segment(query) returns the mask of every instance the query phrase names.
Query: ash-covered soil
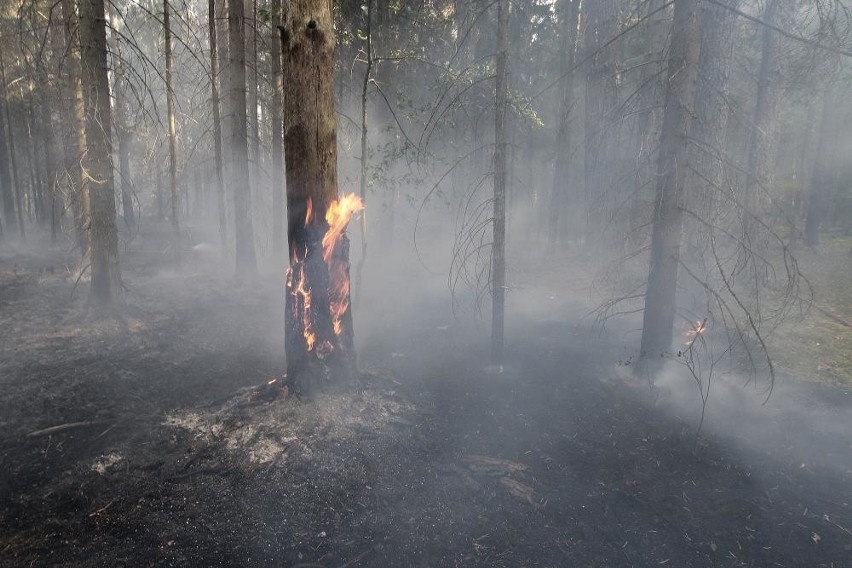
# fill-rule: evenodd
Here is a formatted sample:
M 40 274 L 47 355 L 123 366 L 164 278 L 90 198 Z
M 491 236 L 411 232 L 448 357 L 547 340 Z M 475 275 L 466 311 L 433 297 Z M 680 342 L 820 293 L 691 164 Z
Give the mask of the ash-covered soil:
M 507 363 L 502 370 L 487 366 L 487 326 L 462 324 L 446 316 L 448 299 L 430 293 L 406 306 L 364 299 L 355 315 L 362 373 L 356 384 L 333 387 L 304 402 L 283 397 L 265 384 L 283 372 L 282 273 L 270 268 L 257 282 L 239 283 L 207 258 L 189 258 L 181 271 L 159 271 L 156 247 L 134 244 L 123 254 L 127 309 L 106 319 L 93 318 L 84 311 L 86 282 L 76 283 L 73 255 L 0 251 L 0 566 L 852 566 L 852 394 L 820 384 L 785 381 L 766 406 L 729 402 L 752 396 L 735 385 L 722 389 L 697 442 L 695 408 L 656 400 L 617 364 L 625 349 L 576 316 L 577 308 L 558 300 L 562 278 L 544 272 L 535 289 L 517 290 L 507 338 Z

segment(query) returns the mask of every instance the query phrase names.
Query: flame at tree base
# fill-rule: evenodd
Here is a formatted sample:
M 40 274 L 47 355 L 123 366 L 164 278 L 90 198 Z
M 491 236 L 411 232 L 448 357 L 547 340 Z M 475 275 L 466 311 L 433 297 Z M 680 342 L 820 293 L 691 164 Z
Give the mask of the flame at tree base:
M 314 213 L 312 200 L 308 200 L 304 227 L 291 236 L 290 266 L 286 273 L 287 303 L 287 324 L 286 333 L 289 379 L 302 384 L 294 384 L 297 392 L 304 390 L 313 378 L 328 379 L 330 374 L 354 373 L 354 337 L 350 307 L 349 242 L 344 230 L 353 216 L 364 208 L 360 199 L 353 194 L 329 203 L 323 218 Z

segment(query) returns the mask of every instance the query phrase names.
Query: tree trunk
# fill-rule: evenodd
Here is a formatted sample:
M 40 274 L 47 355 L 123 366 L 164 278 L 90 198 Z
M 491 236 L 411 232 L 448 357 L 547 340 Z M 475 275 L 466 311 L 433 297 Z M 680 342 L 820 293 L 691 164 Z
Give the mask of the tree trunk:
M 246 89 L 248 128 L 248 139 L 251 149 L 249 156 L 250 162 L 251 177 L 250 182 L 255 194 L 254 203 L 261 203 L 260 161 L 259 144 L 258 99 L 258 77 L 257 36 L 257 0 L 245 0 L 247 9 L 251 17 L 246 19 L 245 35 L 246 41 L 246 50 L 248 55 L 246 63 L 247 73 L 247 84 Z
M 238 277 L 254 277 L 257 272 L 257 267 L 254 243 L 251 203 L 251 189 L 249 177 L 246 114 L 247 109 L 246 98 L 245 25 L 244 2 L 240 0 L 230 0 L 229 5 L 229 47 L 230 107 L 232 111 L 231 132 L 231 188 L 233 192 L 235 220 L 236 271 Z
M 3 59 L 2 51 L 0 51 L 0 84 L 3 90 L 0 97 L 0 101 L 8 132 L 8 153 L 3 153 L 0 161 L 8 159 L 6 170 L 8 173 L 8 166 L 11 165 L 11 192 L 14 196 L 14 203 L 11 198 L 7 201 L 10 205 L 3 206 L 10 208 L 4 211 L 12 212 L 12 223 L 7 216 L 7 224 L 10 228 L 10 233 L 17 227 L 20 240 L 25 240 L 25 228 L 23 218 L 23 200 L 12 138 L 12 124 L 7 95 L 7 83 L 5 73 L 5 65 Z M 2 173 L 2 165 L 0 165 L 0 177 L 9 175 Z
M 126 72 L 121 50 L 121 39 L 116 29 L 112 27 L 112 37 L 115 51 L 114 62 L 114 88 L 116 120 L 116 132 L 118 139 L 119 172 L 121 189 L 122 205 L 125 226 L 131 232 L 136 224 L 133 202 L 133 188 L 129 158 L 131 142 L 131 133 L 127 127 L 126 90 Z
M 272 205 L 273 239 L 272 248 L 277 258 L 284 251 L 283 223 L 284 219 L 283 171 L 283 152 L 282 147 L 283 125 L 281 117 L 282 105 L 282 88 L 281 45 L 279 27 L 281 23 L 281 0 L 272 0 L 271 8 L 272 14 L 272 35 L 270 46 L 271 73 L 273 81 L 272 100 L 270 112 L 272 156 Z
M 824 95 L 818 142 L 808 196 L 808 206 L 805 227 L 805 245 L 813 248 L 818 246 L 820 242 L 819 230 L 825 211 L 825 198 L 829 195 L 836 182 L 836 168 L 835 159 L 838 140 L 838 124 L 842 122 L 837 112 L 839 98 L 834 91 L 835 87 L 830 87 Z
M 87 227 L 88 223 L 87 216 L 89 210 L 88 195 L 84 190 L 83 170 L 81 166 L 81 161 L 86 151 L 85 110 L 81 77 L 79 38 L 75 33 L 77 29 L 77 17 L 73 0 L 62 0 L 65 42 L 67 51 L 66 96 L 68 103 L 65 149 L 65 166 L 71 179 L 71 205 L 74 218 L 76 243 L 82 256 L 86 258 L 89 249 Z
M 497 7 L 498 12 L 497 55 L 496 70 L 495 111 L 494 194 L 491 290 L 492 294 L 492 331 L 491 335 L 492 363 L 503 364 L 505 294 L 506 187 L 506 152 L 507 138 L 505 129 L 508 87 L 507 73 L 508 33 L 508 16 L 509 4 L 508 0 L 498 0 Z
M 224 175 L 223 168 L 222 131 L 220 109 L 219 82 L 219 73 L 217 41 L 215 0 L 208 0 L 208 34 L 210 49 L 211 79 L 211 105 L 214 127 L 214 151 L 218 217 L 220 241 L 223 251 L 227 245 L 227 230 L 225 206 Z
M 761 60 L 758 76 L 757 92 L 749 140 L 747 181 L 745 188 L 745 210 L 743 214 L 743 227 L 746 238 L 759 253 L 761 238 L 752 233 L 757 224 L 752 221 L 763 214 L 768 200 L 768 193 L 774 177 L 772 172 L 777 144 L 777 131 L 781 97 L 781 87 L 779 83 L 778 42 L 778 33 L 768 28 L 763 28 Z M 779 23 L 783 0 L 768 0 L 762 19 L 775 26 Z
M 693 162 L 696 172 L 689 206 L 699 214 L 711 214 L 718 200 L 716 196 L 723 190 L 725 175 L 725 162 L 724 155 L 730 104 L 728 99 L 730 68 L 733 57 L 735 33 L 735 16 L 730 10 L 704 2 L 701 7 L 700 15 L 702 35 L 699 65 L 700 70 L 695 97 L 695 119 L 693 137 L 698 143 L 693 152 L 694 158 Z M 737 9 L 741 0 L 727 0 L 727 5 Z
M 163 16 L 166 73 L 165 71 L 168 128 L 169 148 L 169 172 L 171 207 L 171 222 L 173 230 L 173 239 L 174 257 L 177 264 L 181 263 L 181 245 L 178 213 L 179 209 L 177 178 L 176 133 L 176 120 L 174 106 L 174 94 L 172 86 L 172 69 L 173 63 L 170 18 L 169 0 L 163 0 L 164 18 Z
M 570 116 L 576 102 L 574 90 L 573 69 L 575 61 L 580 0 L 562 0 L 560 15 L 562 22 L 561 55 L 561 92 L 553 184 L 548 217 L 548 241 L 552 247 L 558 240 L 560 215 L 564 223 L 572 226 L 567 228 L 573 232 L 580 225 L 579 220 L 572 212 L 569 196 L 570 157 L 572 133 L 570 127 Z M 574 211 L 579 210 L 581 201 L 576 199 Z
M 11 124 L 7 124 L 6 120 L 7 94 L 4 81 L 2 85 L 2 92 L 0 92 L 0 128 L 0 192 L 2 196 L 3 210 L 3 218 L 6 224 L 6 229 L 10 235 L 18 231 L 15 202 L 16 202 L 10 167 L 10 153 L 11 145 L 7 143 L 11 137 Z
M 90 306 L 103 307 L 120 301 L 122 294 L 119 268 L 117 231 L 115 221 L 115 204 L 111 136 L 110 132 L 111 114 L 107 59 L 104 0 L 80 0 L 80 22 L 82 77 L 85 107 L 87 152 L 85 157 L 86 179 L 90 208 L 89 234 L 92 278 L 89 299 Z
M 615 35 L 618 11 L 618 0 L 597 0 L 584 6 L 586 25 L 584 40 L 586 57 L 592 58 L 587 64 L 585 79 L 585 153 L 584 172 L 585 176 L 586 236 L 591 236 L 593 226 L 602 227 L 605 219 L 613 183 L 612 159 L 614 154 L 616 122 L 612 114 L 617 104 L 617 88 L 614 49 L 602 46 Z
M 640 355 L 648 361 L 670 352 L 673 339 L 673 328 L 677 305 L 677 287 L 682 231 L 684 182 L 688 168 L 689 139 L 697 77 L 700 46 L 697 0 L 675 0 L 673 25 L 667 73 L 668 80 L 657 168 L 657 180 L 651 249 L 651 260 L 646 294 Z
M 288 272 L 286 302 L 286 349 L 289 386 L 297 393 L 305 393 L 321 382 L 352 378 L 355 372 L 354 335 L 348 286 L 349 279 L 348 238 L 342 233 L 337 245 L 327 254 L 322 242 L 329 228 L 327 215 L 338 200 L 336 118 L 334 110 L 333 72 L 335 44 L 331 0 L 295 0 L 286 4 L 281 32 L 283 50 L 285 147 L 290 265 Z

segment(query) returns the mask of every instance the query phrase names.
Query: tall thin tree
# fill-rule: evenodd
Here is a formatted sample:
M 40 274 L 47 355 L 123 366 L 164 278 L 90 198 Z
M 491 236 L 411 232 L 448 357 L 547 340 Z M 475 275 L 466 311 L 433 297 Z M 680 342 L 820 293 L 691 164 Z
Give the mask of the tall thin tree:
M 107 57 L 104 0 L 80 0 L 80 31 L 82 74 L 82 82 L 85 106 L 87 152 L 84 160 L 90 208 L 89 217 L 89 232 L 91 267 L 91 283 L 89 303 L 96 307 L 104 307 L 115 303 L 121 299 L 122 291 L 119 267 L 117 230 L 115 220 L 115 202 L 111 135 L 110 131 L 111 115 Z
M 650 266 L 645 299 L 641 345 L 642 358 L 651 360 L 669 352 L 673 342 L 673 329 L 677 306 L 677 284 L 682 236 L 684 183 L 688 169 L 689 142 L 700 51 L 700 34 L 697 0 L 675 0 L 673 24 L 667 73 L 668 78 L 657 168 L 657 179 L 651 248 Z
M 253 277 L 257 272 L 257 265 L 254 241 L 251 202 L 251 191 L 248 158 L 246 83 L 245 38 L 245 3 L 241 0 L 231 0 L 228 5 L 229 43 L 230 107 L 232 111 L 231 132 L 231 189 L 233 193 L 235 220 L 236 269 L 237 277 L 246 276 Z
M 494 175 L 492 265 L 491 270 L 492 316 L 491 345 L 493 363 L 502 364 L 503 358 L 504 336 L 505 290 L 506 193 L 506 156 L 507 138 L 505 129 L 508 94 L 507 69 L 509 0 L 497 0 L 498 20 L 497 58 L 496 67 L 496 85 Z

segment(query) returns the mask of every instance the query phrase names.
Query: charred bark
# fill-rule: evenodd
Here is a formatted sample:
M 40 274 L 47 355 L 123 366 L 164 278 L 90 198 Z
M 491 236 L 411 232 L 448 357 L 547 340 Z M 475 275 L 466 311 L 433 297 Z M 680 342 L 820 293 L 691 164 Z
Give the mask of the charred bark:
M 331 0 L 297 0 L 286 4 L 281 30 L 282 58 L 284 73 L 284 133 L 288 216 L 288 241 L 290 257 L 286 299 L 286 346 L 288 384 L 295 393 L 306 393 L 316 386 L 330 381 L 349 380 L 354 376 L 356 367 L 351 309 L 347 288 L 338 333 L 334 329 L 329 286 L 330 271 L 335 278 L 349 277 L 348 242 L 344 234 L 328 261 L 324 260 L 321 240 L 327 230 L 326 213 L 338 197 L 337 167 L 336 120 L 334 110 L 333 71 L 335 42 Z

